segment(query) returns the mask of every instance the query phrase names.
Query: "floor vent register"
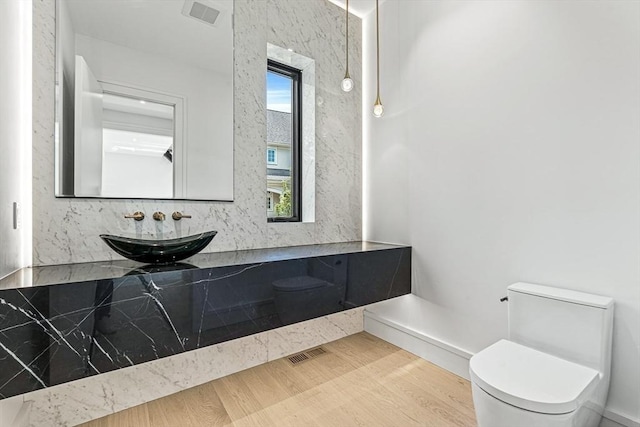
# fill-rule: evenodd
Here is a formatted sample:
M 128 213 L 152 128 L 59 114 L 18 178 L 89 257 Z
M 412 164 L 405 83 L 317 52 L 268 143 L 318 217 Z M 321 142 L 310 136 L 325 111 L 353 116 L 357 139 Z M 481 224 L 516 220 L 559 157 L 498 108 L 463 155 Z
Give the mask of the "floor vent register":
M 308 360 L 319 357 L 324 354 L 328 353 L 328 351 L 321 347 L 317 347 L 303 352 L 297 353 L 287 357 L 287 359 L 292 365 L 296 365 Z

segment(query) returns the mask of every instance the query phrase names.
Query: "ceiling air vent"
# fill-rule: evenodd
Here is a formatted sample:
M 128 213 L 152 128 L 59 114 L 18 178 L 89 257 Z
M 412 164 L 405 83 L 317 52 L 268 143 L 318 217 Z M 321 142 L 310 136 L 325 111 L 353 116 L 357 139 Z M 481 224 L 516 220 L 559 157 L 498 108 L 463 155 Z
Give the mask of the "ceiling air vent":
M 205 1 L 186 0 L 184 6 L 182 10 L 183 15 L 196 19 L 209 25 L 216 26 L 216 22 L 220 14 L 220 11 L 212 7 L 207 5 Z

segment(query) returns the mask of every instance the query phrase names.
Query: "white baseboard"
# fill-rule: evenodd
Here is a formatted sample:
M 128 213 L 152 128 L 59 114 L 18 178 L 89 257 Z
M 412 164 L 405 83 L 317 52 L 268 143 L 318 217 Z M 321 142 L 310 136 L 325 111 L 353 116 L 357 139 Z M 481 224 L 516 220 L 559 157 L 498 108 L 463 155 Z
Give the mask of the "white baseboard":
M 465 379 L 470 380 L 469 373 L 469 361 L 471 354 L 442 342 L 436 343 L 432 340 L 427 339 L 411 334 L 404 330 L 389 325 L 376 319 L 369 315 L 365 314 L 364 323 L 364 330 L 369 333 L 412 353 Z
M 373 304 L 366 308 L 364 314 L 364 327 L 365 331 L 394 344 L 457 375 L 469 380 L 469 360 L 474 353 L 491 344 L 481 340 L 481 326 L 464 316 L 420 298 L 413 294 L 409 294 L 392 299 Z
M 603 415 L 603 418 L 600 424 L 600 427 L 640 427 L 640 420 L 629 417 L 605 408 Z

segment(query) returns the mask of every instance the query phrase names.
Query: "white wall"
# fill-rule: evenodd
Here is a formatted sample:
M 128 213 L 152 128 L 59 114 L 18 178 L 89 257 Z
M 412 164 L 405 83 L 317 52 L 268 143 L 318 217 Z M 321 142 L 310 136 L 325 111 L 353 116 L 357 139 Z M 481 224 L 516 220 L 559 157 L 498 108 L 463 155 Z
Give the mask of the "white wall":
M 381 6 L 381 86 L 386 115 L 381 120 L 365 119 L 365 158 L 364 232 L 367 239 L 408 243 L 414 247 L 414 293 L 433 302 L 467 314 L 488 325 L 485 338 L 496 340 L 506 334 L 506 305 L 497 302 L 509 284 L 520 280 L 552 285 L 612 296 L 616 301 L 612 379 L 607 409 L 634 420 L 640 417 L 640 1 L 549 2 L 529 1 L 388 1 Z M 374 14 L 364 21 L 365 88 L 375 88 Z M 365 117 L 369 117 L 375 93 L 364 93 Z
M 165 158 L 162 151 L 151 154 L 138 152 L 121 151 L 112 151 L 111 146 L 128 146 L 131 142 L 132 136 L 140 135 L 140 139 L 146 144 L 153 144 L 157 147 L 170 147 L 173 138 L 169 136 L 148 134 L 140 134 L 105 128 L 103 133 L 104 143 L 106 149 L 101 158 L 102 162 L 102 195 L 106 196 L 129 197 L 142 197 L 146 194 L 153 194 L 159 197 L 171 198 L 173 194 L 173 167 L 172 162 Z
M 31 10 L 31 2 L 18 0 L 0 1 L 0 50 L 2 57 L 0 64 L 0 93 L 2 97 L 0 108 L 0 195 L 0 278 L 28 264 L 31 258 L 24 255 L 30 248 L 27 240 L 30 236 L 30 221 L 27 214 L 30 209 L 29 186 L 30 182 L 26 182 L 31 170 L 27 165 L 31 158 L 27 158 L 31 143 L 29 121 L 31 117 L 30 81 L 31 77 L 31 43 L 29 35 L 31 19 L 27 19 Z M 15 230 L 13 223 L 13 202 L 19 202 L 23 213 L 21 229 Z

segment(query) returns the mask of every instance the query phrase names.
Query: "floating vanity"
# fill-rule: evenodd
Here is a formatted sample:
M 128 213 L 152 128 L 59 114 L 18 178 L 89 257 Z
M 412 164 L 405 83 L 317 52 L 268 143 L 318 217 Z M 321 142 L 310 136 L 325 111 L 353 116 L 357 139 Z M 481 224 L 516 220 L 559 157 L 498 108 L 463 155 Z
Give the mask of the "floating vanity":
M 342 243 L 202 254 L 191 257 L 185 262 L 167 266 L 146 266 L 129 260 L 38 267 L 21 271 L 0 281 L 0 397 L 5 398 L 198 349 L 410 293 L 411 247 L 365 242 Z

